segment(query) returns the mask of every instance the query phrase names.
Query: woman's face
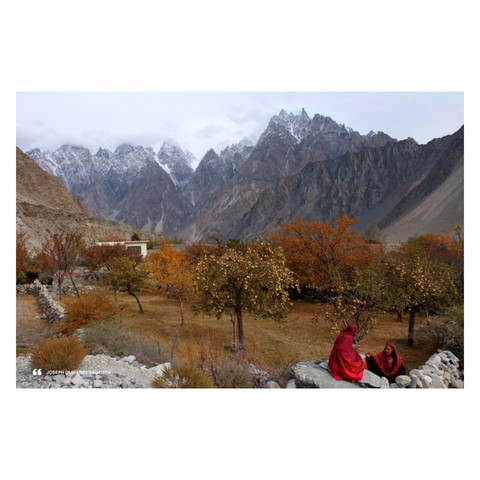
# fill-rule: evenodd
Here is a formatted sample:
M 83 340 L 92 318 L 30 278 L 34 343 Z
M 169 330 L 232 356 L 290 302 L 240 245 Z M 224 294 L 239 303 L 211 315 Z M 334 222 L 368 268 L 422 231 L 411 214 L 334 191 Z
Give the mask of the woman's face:
M 393 349 L 390 345 L 386 345 L 384 349 L 384 352 L 387 356 L 391 356 L 392 352 L 393 354 Z

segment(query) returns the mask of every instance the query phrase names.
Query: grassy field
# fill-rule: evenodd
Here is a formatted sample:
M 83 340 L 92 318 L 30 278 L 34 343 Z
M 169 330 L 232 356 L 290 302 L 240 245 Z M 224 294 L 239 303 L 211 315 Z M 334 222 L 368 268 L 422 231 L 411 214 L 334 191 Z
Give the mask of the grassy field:
M 190 309 L 186 308 L 185 327 L 180 327 L 180 315 L 178 302 L 160 296 L 150 295 L 139 295 L 145 312 L 142 316 L 134 298 L 126 294 L 118 293 L 117 300 L 121 310 L 116 317 L 138 332 L 158 341 L 168 355 L 177 336 L 180 332 L 174 351 L 174 360 L 190 362 L 205 353 L 205 349 L 216 355 L 222 355 L 231 351 L 232 339 L 232 324 L 229 318 L 218 319 L 204 315 L 194 315 Z M 294 301 L 287 319 L 280 323 L 248 316 L 244 319 L 245 341 L 249 359 L 260 367 L 271 369 L 286 367 L 289 362 L 307 361 L 329 356 L 335 336 L 329 333 L 330 324 L 325 318 L 325 306 L 301 301 Z M 424 363 L 436 349 L 436 345 L 419 339 L 411 348 L 406 344 L 408 321 L 398 322 L 396 315 L 386 314 L 376 322 L 374 331 L 360 340 L 359 353 L 376 353 L 382 350 L 387 339 L 396 343 L 399 354 L 403 356 L 407 371 Z M 425 317 L 418 315 L 416 326 L 417 331 L 425 324 Z M 68 310 L 68 305 L 72 298 L 64 298 L 62 304 Z
M 22 294 L 17 294 L 16 301 L 16 355 L 28 353 L 29 348 L 36 345 L 43 338 L 51 338 L 55 333 L 55 328 L 44 319 L 39 318 L 43 313 L 40 308 L 38 303 L 34 295 Z

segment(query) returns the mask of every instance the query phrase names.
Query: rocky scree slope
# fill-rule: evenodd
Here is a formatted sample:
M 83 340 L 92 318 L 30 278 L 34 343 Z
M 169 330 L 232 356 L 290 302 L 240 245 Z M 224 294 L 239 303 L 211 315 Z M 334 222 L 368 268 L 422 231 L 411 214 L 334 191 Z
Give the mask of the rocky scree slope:
M 263 190 L 257 201 L 238 223 L 233 233 L 242 232 L 247 238 L 274 228 L 283 221 L 291 221 L 300 216 L 307 220 L 318 219 L 334 221 L 337 213 L 344 214 L 361 221 L 364 229 L 375 223 L 383 230 L 403 215 L 418 207 L 435 189 L 439 190 L 435 198 L 430 201 L 432 222 L 428 224 L 422 219 L 425 231 L 421 231 L 418 223 L 411 222 L 413 228 L 405 229 L 405 223 L 390 227 L 388 238 L 392 241 L 402 241 L 411 235 L 428 231 L 438 232 L 447 229 L 452 233 L 455 227 L 463 224 L 463 127 L 457 133 L 441 139 L 434 140 L 423 146 L 410 139 L 398 142 L 390 141 L 380 148 L 365 148 L 357 152 L 349 152 L 332 160 L 309 162 L 298 173 L 280 178 L 275 184 Z M 451 208 L 446 211 L 451 215 L 442 214 L 442 204 L 446 201 Z

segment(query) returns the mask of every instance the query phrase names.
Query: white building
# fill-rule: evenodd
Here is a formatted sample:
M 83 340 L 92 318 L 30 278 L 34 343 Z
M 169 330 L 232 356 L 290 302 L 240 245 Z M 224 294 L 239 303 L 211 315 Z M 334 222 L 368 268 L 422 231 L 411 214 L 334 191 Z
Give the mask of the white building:
M 111 246 L 116 245 L 123 245 L 127 248 L 131 249 L 137 253 L 141 254 L 144 259 L 147 255 L 147 247 L 148 241 L 139 240 L 137 241 L 123 241 L 101 242 L 96 242 L 95 245 L 107 245 Z

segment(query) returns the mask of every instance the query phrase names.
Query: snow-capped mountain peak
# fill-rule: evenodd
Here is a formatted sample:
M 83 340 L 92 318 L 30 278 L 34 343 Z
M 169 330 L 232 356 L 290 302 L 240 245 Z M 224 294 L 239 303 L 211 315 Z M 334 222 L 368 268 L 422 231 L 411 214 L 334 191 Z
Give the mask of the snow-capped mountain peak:
M 294 137 L 296 142 L 300 142 L 310 131 L 311 120 L 304 108 L 300 113 L 288 113 L 286 110 L 282 109 L 278 115 L 272 117 L 265 133 L 266 133 L 270 130 L 284 130 Z
M 164 141 L 157 155 L 157 161 L 169 174 L 177 189 L 185 186 L 193 175 L 193 171 L 192 164 L 196 163 L 196 160 L 192 153 L 187 150 L 183 150 L 177 142 L 171 139 Z

